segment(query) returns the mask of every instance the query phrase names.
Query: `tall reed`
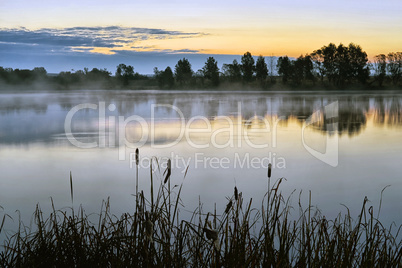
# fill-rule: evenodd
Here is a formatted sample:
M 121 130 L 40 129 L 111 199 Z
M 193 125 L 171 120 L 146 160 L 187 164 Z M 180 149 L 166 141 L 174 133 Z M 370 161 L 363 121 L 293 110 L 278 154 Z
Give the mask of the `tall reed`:
M 111 213 L 108 199 L 102 203 L 97 222 L 93 222 L 80 205 L 77 213 L 68 210 L 56 210 L 52 200 L 52 212 L 46 218 L 38 204 L 34 216 L 34 225 L 30 228 L 20 221 L 16 232 L 8 236 L 0 252 L 0 262 L 2 267 L 124 267 L 132 266 L 141 267 L 275 267 L 401 267 L 402 255 L 402 242 L 399 234 L 401 226 L 392 225 L 386 229 L 374 215 L 374 209 L 367 206 L 367 199 L 363 200 L 361 213 L 353 220 L 348 209 L 347 215 L 339 214 L 335 219 L 328 219 L 312 207 L 310 194 L 308 208 L 303 208 L 299 199 L 299 217 L 293 221 L 290 214 L 298 211 L 291 206 L 290 198 L 293 194 L 287 197 L 283 196 L 280 189 L 284 179 L 277 179 L 266 193 L 259 209 L 255 208 L 252 198 L 246 203 L 242 194 L 235 186 L 233 194 L 226 203 L 209 212 L 204 212 L 201 202 L 189 218 L 185 219 L 180 216 L 181 207 L 180 198 L 183 183 L 178 187 L 171 187 L 170 182 L 173 175 L 172 168 L 168 163 L 164 178 L 159 180 L 159 186 L 154 187 L 156 170 L 151 169 L 154 165 L 159 166 L 159 162 L 151 160 L 150 183 L 150 197 L 147 199 L 143 191 L 137 192 L 134 212 L 116 216 Z M 7 216 L 3 216 L 0 232 L 3 226 Z

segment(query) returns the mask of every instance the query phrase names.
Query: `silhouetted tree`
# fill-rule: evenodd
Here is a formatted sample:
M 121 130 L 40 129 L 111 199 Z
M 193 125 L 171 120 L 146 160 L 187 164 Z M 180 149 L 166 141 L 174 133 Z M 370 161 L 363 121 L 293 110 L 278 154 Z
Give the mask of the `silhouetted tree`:
M 162 87 L 172 88 L 174 84 L 174 78 L 173 73 L 170 67 L 169 66 L 163 71 L 159 71 L 155 66 L 154 70 L 155 76 L 158 82 L 159 87 L 164 88 Z
M 291 78 L 293 74 L 293 67 L 292 63 L 288 57 L 289 56 L 284 56 L 286 57 L 279 57 L 277 63 L 278 74 L 282 76 L 282 79 L 283 83 L 287 83 Z
M 294 84 L 299 85 L 301 84 L 304 79 L 304 61 L 301 55 L 296 61 L 291 61 L 291 63 L 293 66 L 293 72 L 291 78 Z
M 390 75 L 392 81 L 394 85 L 397 85 L 402 75 L 402 52 L 397 52 L 395 53 L 389 53 L 387 57 L 388 59 L 388 71 Z
M 102 79 L 106 79 L 110 78 L 111 73 L 104 68 L 105 69 L 101 69 L 93 68 L 91 71 L 86 74 L 87 78 L 87 79 L 92 80 L 98 81 Z
M 319 63 L 320 60 L 323 59 L 323 65 L 325 70 L 325 74 L 330 82 L 336 85 L 341 86 L 354 80 L 357 80 L 362 83 L 366 82 L 369 76 L 369 72 L 367 54 L 362 50 L 360 46 L 352 43 L 347 47 L 341 44 L 337 47 L 335 44 L 331 43 L 329 45 L 317 50 L 312 53 L 315 63 Z
M 6 68 L 0 67 L 0 79 L 7 83 L 16 84 L 28 84 L 34 82 L 35 80 L 39 80 L 43 81 L 48 80 L 47 73 L 47 72 L 44 67 L 35 67 L 35 68 L 31 70 L 27 69 L 18 69 Z
M 310 55 L 306 55 L 305 57 L 304 55 L 304 79 L 308 80 L 315 81 L 315 77 L 313 72 L 314 68 L 313 62 L 311 57 Z
M 370 73 L 368 65 L 368 60 L 367 53 L 363 51 L 361 47 L 358 45 L 351 43 L 350 43 L 347 50 L 348 55 L 347 55 L 348 62 L 348 68 L 346 68 L 350 70 L 349 76 L 350 80 L 355 79 L 357 79 L 360 83 L 364 84 L 367 82 Z
M 123 75 L 124 70 L 126 69 L 126 65 L 124 64 L 119 64 L 116 69 L 115 76 L 118 77 L 122 77 Z M 85 67 L 84 70 L 85 74 L 89 73 L 88 72 L 88 68 Z
M 223 64 L 223 65 L 222 69 L 225 77 L 229 77 L 229 80 L 232 82 L 236 82 L 240 81 L 242 76 L 241 71 L 241 65 L 237 62 L 236 58 L 235 60 L 233 60 L 232 64 Z
M 293 65 L 293 72 L 292 79 L 294 83 L 298 85 L 302 84 L 305 80 L 309 80 L 313 81 L 314 80 L 314 76 L 312 72 L 313 68 L 313 64 L 309 55 L 303 56 L 301 55 L 300 57 L 295 60 L 297 61 L 291 62 Z
M 128 85 L 129 81 L 130 80 L 134 79 L 134 67 L 130 65 L 120 64 L 117 67 L 115 75 L 117 79 L 123 81 L 123 85 Z
M 14 72 L 15 75 L 18 80 L 16 81 L 19 82 L 27 82 L 32 80 L 33 78 L 33 74 L 31 70 L 27 69 L 15 69 Z
M 78 78 L 78 76 L 74 75 L 74 73 L 73 73 L 69 71 L 65 72 L 60 72 L 57 76 L 55 80 L 59 85 L 67 87 L 71 85 L 78 84 L 76 83 L 81 82 Z
M 241 69 L 243 74 L 243 78 L 245 82 L 249 82 L 252 81 L 254 72 L 255 70 L 255 62 L 250 52 L 245 52 L 241 59 L 242 66 L 241 64 Z
M 179 60 L 177 64 L 175 66 L 175 75 L 176 81 L 180 83 L 180 85 L 182 85 L 190 82 L 193 75 L 193 70 L 191 69 L 191 65 L 189 61 L 185 58 Z
M 5 68 L 4 70 L 4 68 L 0 66 L 0 79 L 4 81 L 5 82 L 9 82 L 7 81 L 8 79 L 8 74 L 6 70 Z
M 384 81 L 386 77 L 387 67 L 387 59 L 386 55 L 382 54 L 381 54 L 374 56 L 374 64 L 375 78 L 379 85 L 380 86 L 382 86 L 383 82 Z
M 161 82 L 163 82 L 162 77 L 163 71 L 161 71 L 156 67 L 155 66 L 153 70 L 154 72 L 154 76 L 155 78 L 158 82 L 159 87 L 163 87 L 163 83 Z
M 268 75 L 268 68 L 264 58 L 261 54 L 257 59 L 255 68 L 256 72 L 256 78 L 261 81 L 265 81 Z
M 86 83 L 90 83 L 94 82 L 101 83 L 109 82 L 109 81 L 111 74 L 107 69 L 103 69 L 93 68 L 90 72 L 88 68 L 84 68 L 84 71 L 80 70 L 78 70 L 74 72 L 60 72 L 55 79 L 56 82 L 60 85 L 68 88 L 71 85 L 82 85 Z
M 324 59 L 323 64 L 323 65 L 325 69 L 325 74 L 329 81 L 329 82 L 336 83 L 333 81 L 335 81 L 338 75 L 337 66 L 336 61 L 337 63 L 337 48 L 335 44 L 331 43 L 327 46 L 325 46 L 321 48 L 322 49 L 316 51 L 316 53 L 322 55 L 323 59 Z
M 73 75 L 72 73 L 73 78 L 72 79 L 78 83 L 84 81 L 86 79 L 86 75 L 84 71 L 80 70 L 77 70 Z M 109 71 L 108 75 L 109 77 L 111 73 Z
M 320 81 L 323 82 L 325 74 L 326 74 L 324 64 L 324 58 L 323 53 L 321 49 L 317 50 L 314 51 L 314 52 L 310 54 L 310 56 L 313 66 L 313 75 L 319 77 Z
M 169 88 L 173 87 L 174 83 L 174 78 L 172 70 L 169 66 L 165 68 L 163 75 L 164 75 L 163 80 L 164 78 L 164 84 Z
M 340 86 L 342 86 L 349 82 L 353 76 L 352 73 L 351 63 L 349 58 L 348 55 L 348 48 L 342 44 L 340 44 L 337 48 L 335 56 L 335 63 L 334 61 L 335 69 L 335 83 Z
M 46 79 L 47 77 L 47 72 L 45 68 L 43 67 L 35 67 L 32 71 L 35 78 L 38 79 Z
M 213 86 L 218 86 L 219 84 L 219 69 L 217 63 L 217 62 L 213 57 L 209 57 L 206 62 L 202 70 L 203 76 L 203 77 L 211 82 Z

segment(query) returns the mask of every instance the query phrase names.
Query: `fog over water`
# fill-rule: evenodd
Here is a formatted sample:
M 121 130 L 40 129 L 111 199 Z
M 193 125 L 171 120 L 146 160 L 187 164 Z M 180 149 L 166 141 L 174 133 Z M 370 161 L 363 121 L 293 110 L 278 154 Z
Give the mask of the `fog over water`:
M 259 207 L 267 188 L 267 164 L 273 163 L 273 179 L 286 178 L 282 189 L 285 195 L 297 190 L 292 199 L 296 208 L 300 190 L 303 204 L 307 207 L 308 193 L 311 189 L 312 201 L 329 219 L 346 210 L 341 204 L 350 208 L 353 217 L 357 217 L 365 195 L 377 215 L 381 190 L 388 185 L 392 185 L 384 191 L 380 219 L 387 225 L 394 221 L 398 226 L 402 221 L 402 216 L 394 211 L 402 209 L 402 168 L 400 164 L 402 157 L 402 94 L 374 92 L 367 93 L 267 92 L 226 92 L 222 93 L 190 91 L 84 91 L 0 93 L 0 207 L 0 219 L 5 212 L 17 220 L 19 211 L 27 225 L 38 202 L 46 212 L 51 208 L 50 196 L 57 208 L 71 207 L 69 177 L 72 171 L 74 186 L 74 208 L 82 204 L 87 213 L 99 212 L 102 200 L 110 197 L 112 213 L 117 214 L 133 211 L 135 186 L 135 167 L 133 159 L 135 148 L 140 147 L 140 177 L 139 188 L 149 195 L 149 161 L 152 157 L 155 168 L 157 158 L 161 168 L 154 171 L 156 182 L 161 181 L 168 157 L 172 160 L 172 186 L 181 184 L 188 166 L 182 192 L 183 218 L 197 207 L 199 200 L 204 203 L 204 211 L 212 211 L 216 202 L 218 212 L 225 209 L 227 196 L 231 196 L 236 185 L 246 200 L 253 197 L 253 207 Z M 11 220 L 5 225 L 10 232 L 14 228 Z M 66 129 L 71 128 L 71 133 L 66 133 Z

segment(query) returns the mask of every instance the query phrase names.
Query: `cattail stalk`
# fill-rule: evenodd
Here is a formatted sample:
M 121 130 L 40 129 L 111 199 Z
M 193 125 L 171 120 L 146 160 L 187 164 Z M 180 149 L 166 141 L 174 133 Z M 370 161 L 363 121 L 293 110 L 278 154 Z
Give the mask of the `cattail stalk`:
M 271 196 L 270 187 L 270 181 L 272 168 L 272 164 L 270 162 L 268 165 L 268 175 L 267 173 L 268 179 L 268 183 L 267 194 L 268 192 L 267 199 L 267 211 L 268 209 Z
M 138 207 L 138 181 L 139 173 L 138 175 L 139 165 L 139 150 L 137 147 L 135 152 L 136 162 L 136 203 Z
M 72 173 L 70 170 L 70 191 L 71 201 L 73 205 L 73 186 L 72 177 Z

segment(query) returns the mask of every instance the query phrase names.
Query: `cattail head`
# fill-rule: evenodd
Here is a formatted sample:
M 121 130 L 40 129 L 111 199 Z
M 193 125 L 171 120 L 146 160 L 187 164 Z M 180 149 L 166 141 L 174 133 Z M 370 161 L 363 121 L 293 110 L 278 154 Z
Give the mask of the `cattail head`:
M 238 190 L 236 186 L 235 185 L 234 192 L 235 200 L 238 200 Z
M 164 173 L 165 175 L 164 183 L 165 185 L 170 177 L 171 173 L 171 161 L 172 160 L 168 159 L 167 166 L 167 168 Z
M 271 171 L 272 165 L 270 162 L 268 165 L 268 178 L 271 178 Z
M 135 153 L 136 164 L 138 167 L 139 163 L 139 150 L 137 147 Z
M 73 189 L 72 174 L 70 170 L 70 189 L 71 201 L 73 204 Z

